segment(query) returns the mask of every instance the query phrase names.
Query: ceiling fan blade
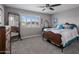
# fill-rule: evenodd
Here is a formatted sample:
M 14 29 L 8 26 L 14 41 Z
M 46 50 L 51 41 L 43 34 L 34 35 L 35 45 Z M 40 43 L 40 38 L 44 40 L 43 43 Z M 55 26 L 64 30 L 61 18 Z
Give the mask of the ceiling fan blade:
M 51 7 L 54 7 L 62 5 L 60 4 L 53 4 L 55 5 L 51 5 Z
M 44 9 L 46 8 L 42 9 L 42 11 L 46 10 Z
M 51 10 L 55 10 L 53 8 L 49 8 Z

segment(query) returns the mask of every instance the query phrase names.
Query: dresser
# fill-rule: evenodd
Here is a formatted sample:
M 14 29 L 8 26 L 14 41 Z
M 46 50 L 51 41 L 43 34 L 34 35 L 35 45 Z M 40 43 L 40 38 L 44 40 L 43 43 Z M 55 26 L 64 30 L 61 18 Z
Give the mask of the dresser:
M 10 44 L 11 46 L 10 41 L 10 32 L 11 30 L 9 26 L 0 26 L 0 54 L 10 53 L 11 51 L 11 49 Z

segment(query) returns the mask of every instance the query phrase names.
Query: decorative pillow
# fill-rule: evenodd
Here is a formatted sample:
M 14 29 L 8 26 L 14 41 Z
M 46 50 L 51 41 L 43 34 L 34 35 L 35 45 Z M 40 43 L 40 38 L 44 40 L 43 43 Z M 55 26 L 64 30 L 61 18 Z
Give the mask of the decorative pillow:
M 73 29 L 75 27 L 72 25 L 70 25 L 70 29 Z
M 75 24 L 70 24 L 70 29 L 72 29 L 76 27 L 77 29 L 77 25 Z
M 64 28 L 67 29 L 73 29 L 74 27 L 78 27 L 74 24 L 69 24 L 71 25 L 64 25 Z
M 59 29 L 64 29 L 64 28 L 63 24 L 60 24 L 59 26 L 58 24 L 56 28 Z

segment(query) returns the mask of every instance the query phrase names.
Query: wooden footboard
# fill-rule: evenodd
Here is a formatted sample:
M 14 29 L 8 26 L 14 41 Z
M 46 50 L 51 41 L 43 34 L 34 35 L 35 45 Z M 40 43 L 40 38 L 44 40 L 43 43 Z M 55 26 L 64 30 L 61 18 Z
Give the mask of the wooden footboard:
M 58 46 L 61 46 L 61 41 L 62 43 L 61 36 L 60 34 L 56 34 L 50 31 L 46 32 L 44 30 L 43 34 L 43 38 L 44 38 L 51 41 L 51 43 L 52 43 Z

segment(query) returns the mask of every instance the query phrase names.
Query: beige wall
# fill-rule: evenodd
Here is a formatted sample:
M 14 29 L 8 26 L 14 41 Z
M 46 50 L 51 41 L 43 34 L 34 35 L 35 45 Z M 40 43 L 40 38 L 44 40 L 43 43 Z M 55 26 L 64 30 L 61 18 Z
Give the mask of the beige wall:
M 52 19 L 53 21 L 55 17 L 56 18 L 58 19 L 58 23 L 67 23 L 65 22 L 77 24 L 79 27 L 79 7 L 75 8 L 74 8 L 70 10 L 61 12 L 59 13 L 55 13 L 57 14 L 52 15 Z M 52 21 L 52 23 L 53 23 L 53 22 Z
M 5 8 L 6 10 L 4 11 L 8 12 L 12 12 L 20 14 L 20 16 L 24 16 L 31 15 L 40 16 L 40 19 L 42 19 L 42 24 L 40 28 L 32 28 L 22 27 L 21 25 L 21 36 L 24 37 L 30 36 L 33 35 L 37 35 L 41 34 L 41 29 L 42 31 L 43 24 L 45 20 L 48 20 L 50 26 L 51 24 L 50 18 L 51 20 L 50 15 L 43 14 L 39 13 L 26 10 L 24 10 L 13 8 Z M 7 18 L 6 17 L 6 19 L 7 19 Z M 20 19 L 21 21 L 21 18 Z

